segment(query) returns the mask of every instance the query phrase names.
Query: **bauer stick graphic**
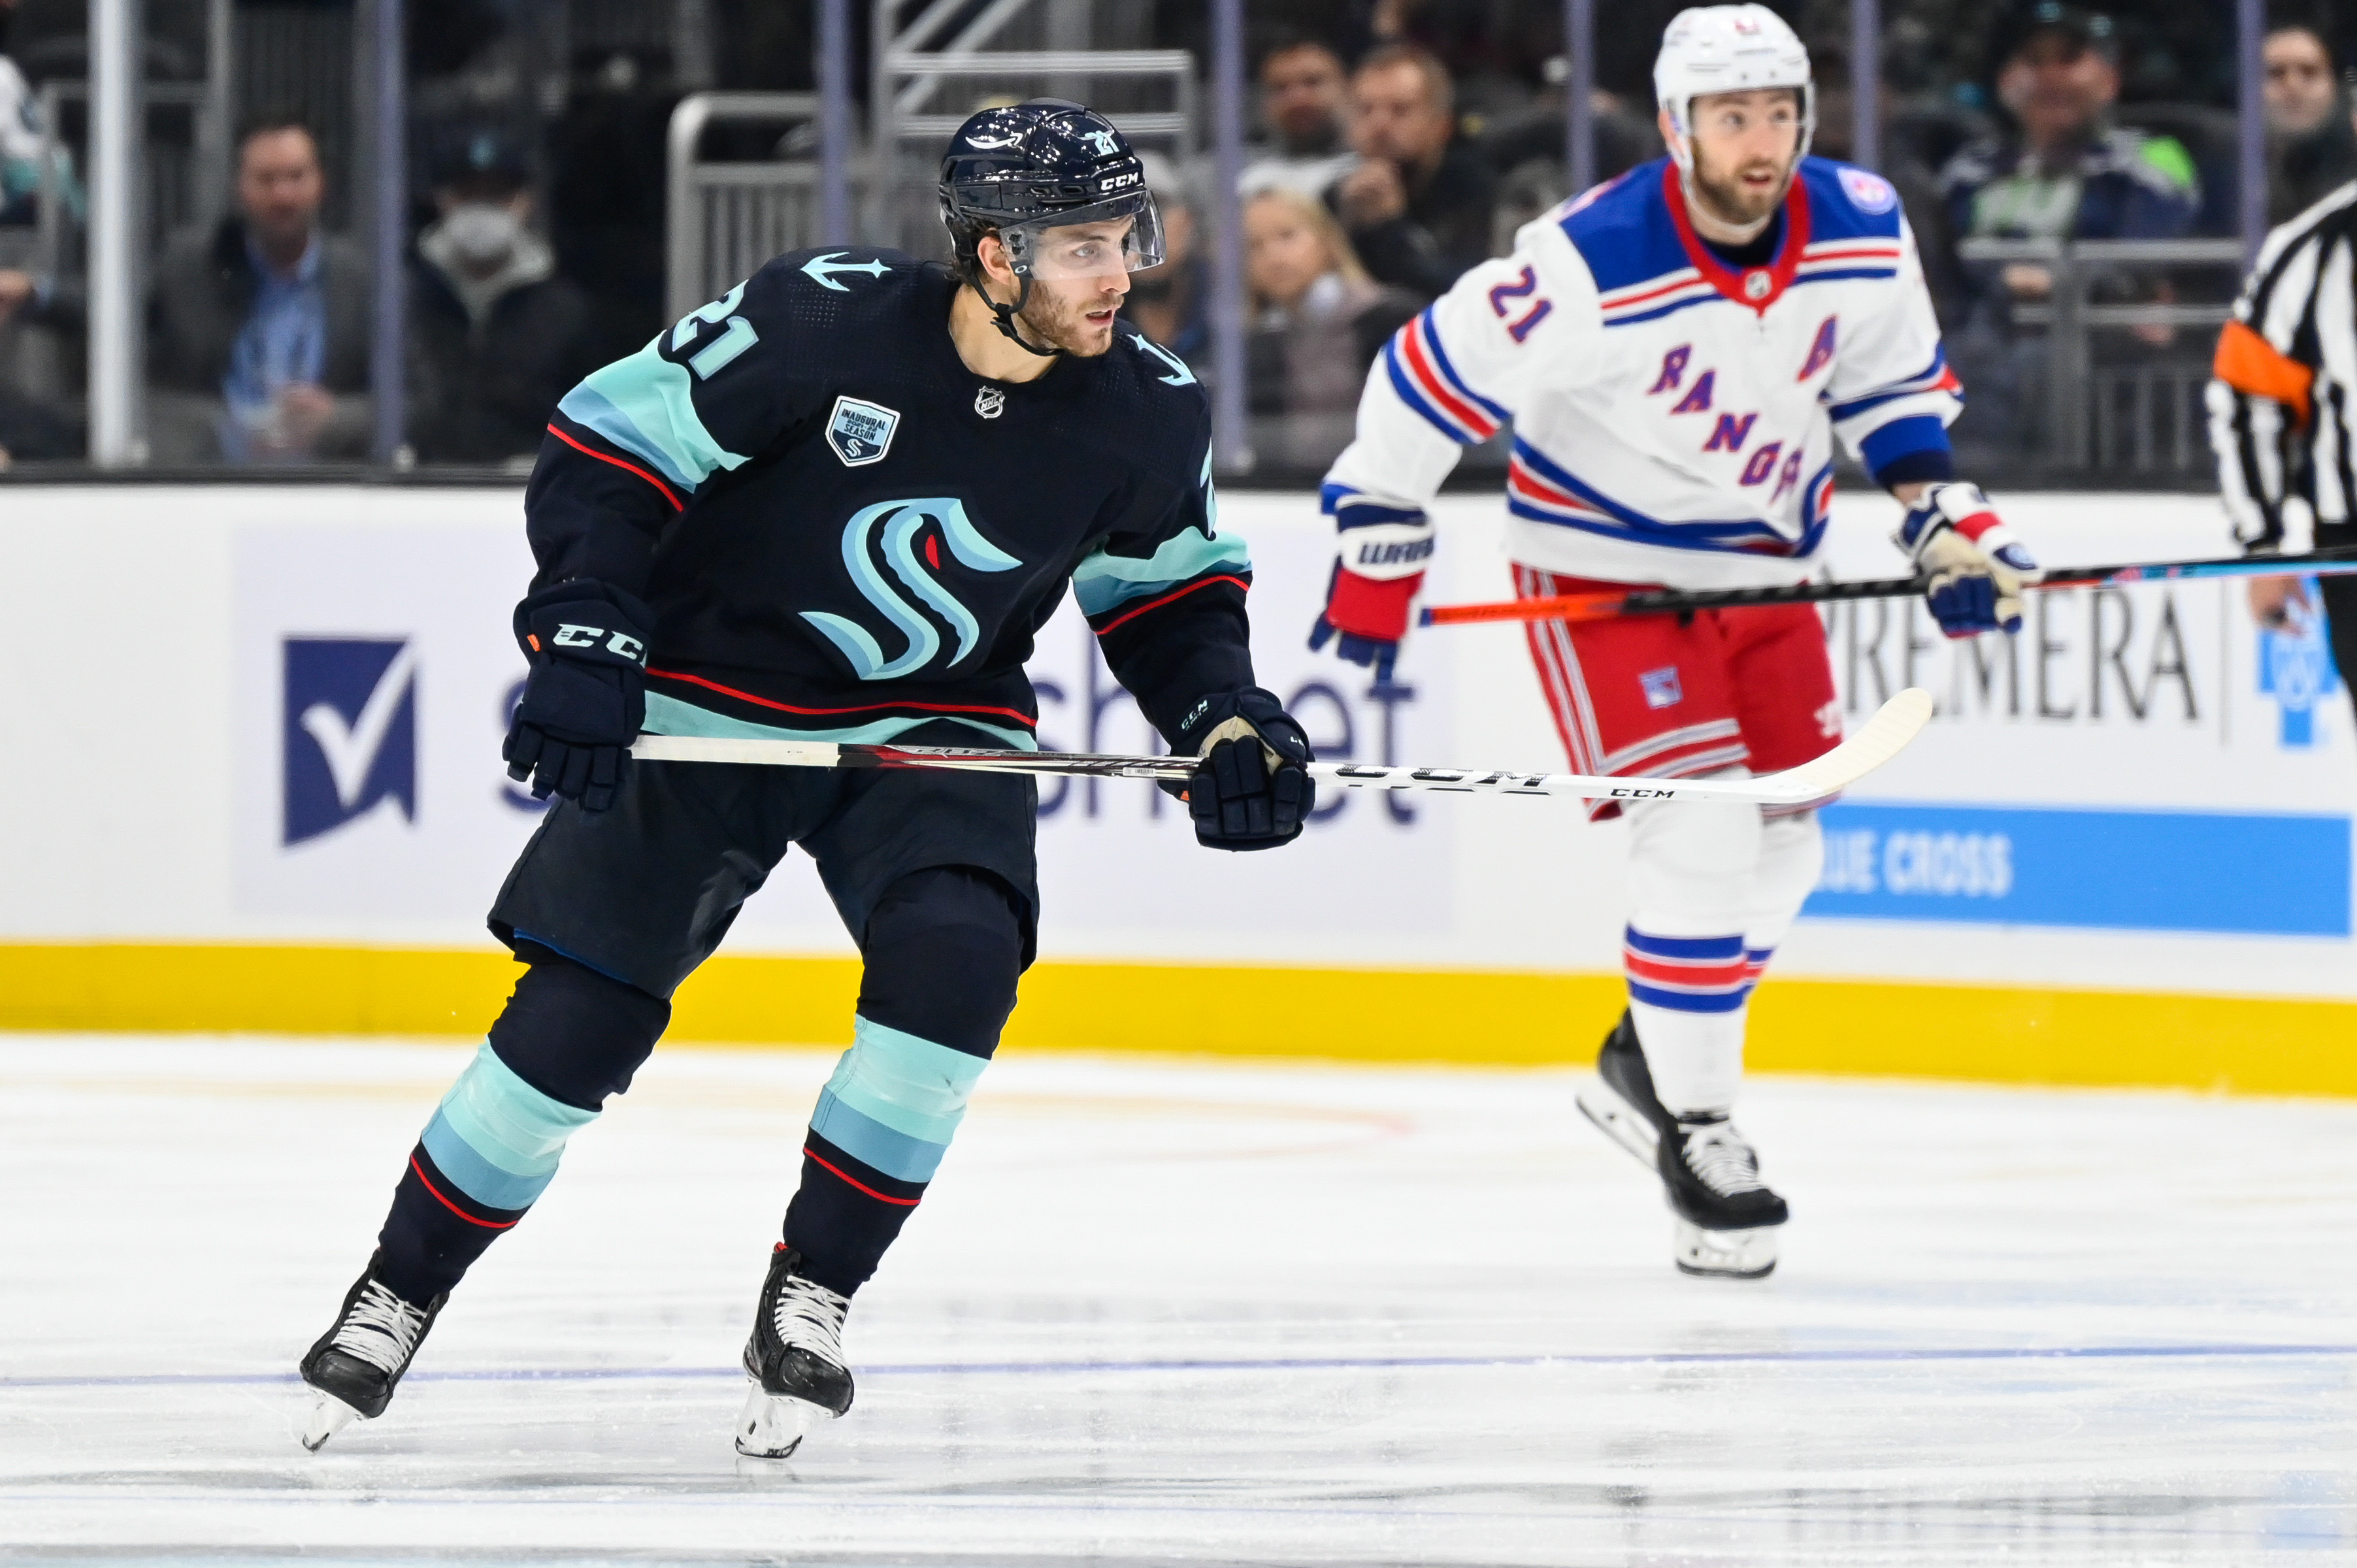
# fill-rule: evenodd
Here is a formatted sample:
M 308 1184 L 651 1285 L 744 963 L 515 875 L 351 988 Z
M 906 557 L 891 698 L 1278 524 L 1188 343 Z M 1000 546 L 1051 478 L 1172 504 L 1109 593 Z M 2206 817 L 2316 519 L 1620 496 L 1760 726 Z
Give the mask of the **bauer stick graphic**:
M 1574 799 L 1733 800 L 1770 805 L 1797 805 L 1835 795 L 1894 757 L 1919 735 L 1932 714 L 1934 701 L 1922 688 L 1909 688 L 1891 698 L 1855 734 L 1826 754 L 1792 769 L 1756 778 L 1698 779 L 1509 772 L 1343 763 L 1312 763 L 1308 772 L 1320 783 L 1363 789 L 1569 797 Z M 1199 758 L 1150 757 L 648 735 L 639 737 L 630 749 L 642 761 L 707 762 L 843 768 L 931 768 L 1185 781 L 1199 765 Z
M 1422 609 L 1418 623 L 1426 626 L 1547 620 L 1590 621 L 1631 616 L 1910 596 L 1926 591 L 1927 578 L 1895 578 L 1840 583 L 1814 583 L 1775 588 L 1682 593 L 1663 590 L 1626 593 L 1590 593 L 1487 603 L 1431 607 Z M 2210 560 L 2055 569 L 2024 588 L 2109 587 L 2147 582 L 2241 576 L 2336 575 L 2357 573 L 2357 548 L 2342 548 L 2298 556 L 2244 556 Z

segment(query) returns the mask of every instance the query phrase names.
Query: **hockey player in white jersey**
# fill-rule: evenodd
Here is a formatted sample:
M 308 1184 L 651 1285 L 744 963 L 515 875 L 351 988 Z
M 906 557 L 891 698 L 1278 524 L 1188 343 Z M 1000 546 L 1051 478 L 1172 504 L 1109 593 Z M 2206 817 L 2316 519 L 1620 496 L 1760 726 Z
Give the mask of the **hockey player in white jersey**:
M 1369 374 L 1354 442 L 1333 465 L 1322 497 L 1341 538 L 1329 603 L 1310 639 L 1389 676 L 1435 538 L 1425 507 L 1463 449 L 1512 424 L 1508 542 L 1522 597 L 1649 585 L 1687 590 L 1793 585 L 1813 575 L 1825 532 L 1837 437 L 1904 507 L 1897 542 L 1929 579 L 1930 609 L 1951 638 L 2019 628 L 2021 588 L 2038 571 L 1975 486 L 1956 480 L 1946 429 L 1961 404 L 1894 188 L 1873 173 L 1807 156 L 1814 107 L 1807 53 L 1789 27 L 1760 5 L 1684 10 L 1667 29 L 1654 75 L 1668 158 L 1639 167 L 1525 226 L 1511 256 L 1479 266 L 1395 336 Z M 1624 953 L 1629 1008 L 1607 1040 L 1582 1110 L 1660 1174 L 1675 1217 L 1675 1262 L 1688 1273 L 1758 1278 L 1772 1269 L 1787 1205 L 1760 1180 L 1756 1155 L 1733 1126 L 1749 996 L 1819 875 L 1823 848 L 1814 810 L 1653 801 L 1628 806 L 1631 855 Z M 1695 776 L 1792 768 L 1837 744 L 1842 725 L 1820 622 L 1807 606 L 1578 623 L 1529 622 L 1529 648 L 1573 766 L 1583 773 Z

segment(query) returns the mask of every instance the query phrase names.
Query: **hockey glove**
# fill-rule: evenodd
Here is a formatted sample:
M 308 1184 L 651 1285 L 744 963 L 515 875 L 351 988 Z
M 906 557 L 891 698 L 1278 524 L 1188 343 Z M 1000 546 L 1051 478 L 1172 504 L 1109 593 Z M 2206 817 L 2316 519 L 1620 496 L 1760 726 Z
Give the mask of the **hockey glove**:
M 2023 618 L 2022 589 L 2044 575 L 2026 550 L 1996 515 L 1982 490 L 1973 483 L 1951 482 L 1932 486 L 1907 513 L 1893 542 L 1911 557 L 1920 574 L 1929 579 L 1925 597 L 1944 635 L 1956 639 L 1995 630 L 2018 632 Z
M 1340 533 L 1340 554 L 1329 582 L 1328 605 L 1313 627 L 1308 646 L 1316 652 L 1339 636 L 1336 651 L 1345 660 L 1373 669 L 1377 684 L 1390 683 L 1400 645 L 1407 634 L 1411 604 L 1420 588 L 1425 568 L 1434 548 L 1434 525 L 1419 509 L 1394 507 L 1355 493 L 1340 496 L 1332 507 Z
M 1192 709 L 1172 739 L 1175 751 L 1204 759 L 1183 785 L 1165 781 L 1161 789 L 1188 801 L 1200 844 L 1234 852 L 1273 848 L 1297 839 L 1315 804 L 1315 786 L 1306 768 L 1314 759 L 1304 731 L 1271 693 L 1257 687 L 1207 697 Z
M 648 610 L 633 596 L 585 578 L 544 587 L 520 603 L 513 627 L 532 666 L 502 751 L 511 779 L 532 779 L 531 793 L 537 799 L 554 793 L 595 812 L 610 807 L 626 777 L 630 746 L 643 725 Z

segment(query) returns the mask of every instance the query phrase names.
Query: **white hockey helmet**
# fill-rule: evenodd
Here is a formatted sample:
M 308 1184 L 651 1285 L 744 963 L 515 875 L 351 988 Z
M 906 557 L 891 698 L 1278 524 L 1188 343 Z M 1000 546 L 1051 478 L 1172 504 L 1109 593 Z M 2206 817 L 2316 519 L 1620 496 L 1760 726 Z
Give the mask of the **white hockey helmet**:
M 1666 29 L 1654 70 L 1655 94 L 1675 128 L 1670 149 L 1682 169 L 1691 171 L 1692 102 L 1704 94 L 1759 90 L 1797 89 L 1802 97 L 1803 124 L 1797 156 L 1806 155 L 1815 126 L 1815 96 L 1807 48 L 1788 24 L 1765 5 L 1754 3 L 1692 7 L 1678 14 Z

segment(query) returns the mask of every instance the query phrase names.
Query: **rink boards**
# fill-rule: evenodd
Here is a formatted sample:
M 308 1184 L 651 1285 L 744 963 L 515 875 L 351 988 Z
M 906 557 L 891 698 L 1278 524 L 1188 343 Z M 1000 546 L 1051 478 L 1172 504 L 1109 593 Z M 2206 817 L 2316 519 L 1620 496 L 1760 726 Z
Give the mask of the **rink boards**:
M 477 1033 L 512 973 L 480 918 L 538 809 L 503 779 L 497 746 L 522 663 L 507 625 L 529 567 L 516 489 L 128 487 L 10 489 L 0 521 L 10 635 L 0 647 L 16 712 L 0 885 L 0 1021 L 23 1026 Z M 2261 636 L 2242 611 L 2240 583 L 2042 594 L 2020 639 L 1952 647 L 1912 605 L 1840 607 L 1828 619 L 1829 649 L 1851 723 L 1905 683 L 1932 688 L 1942 714 L 1912 750 L 1827 814 L 1827 875 L 1757 1004 L 1754 1060 L 1763 1067 L 2357 1092 L 2341 1042 L 2357 1021 L 2349 812 L 2357 780 L 2348 708 L 2318 636 Z M 1544 1062 L 1586 1052 L 1616 1012 L 1621 830 L 1548 800 L 1354 794 L 1329 803 L 1305 843 L 1276 855 L 1200 852 L 1176 806 L 1144 784 L 1050 785 L 1041 799 L 1042 954 L 1010 1035 L 1017 1042 L 1405 1058 Z M 1420 634 L 1391 693 L 1301 644 L 1326 581 L 1330 535 L 1306 496 L 1227 496 L 1221 521 L 1253 543 L 1257 664 L 1327 757 L 1535 769 L 1565 765 L 1517 628 L 1474 626 Z M 704 1039 L 823 1042 L 848 1037 L 851 950 L 806 865 L 789 864 L 747 909 L 724 956 L 683 991 L 676 1034 Z M 1999 499 L 2045 561 L 2070 564 L 2211 555 L 2231 549 L 2213 501 L 2198 497 L 2017 496 Z M 1158 749 L 1069 606 L 1039 639 L 1042 745 L 1088 750 Z M 1448 500 L 1434 600 L 1497 598 L 1510 592 L 1493 498 Z M 1842 576 L 1892 575 L 1888 500 L 1841 497 L 1832 557 Z

